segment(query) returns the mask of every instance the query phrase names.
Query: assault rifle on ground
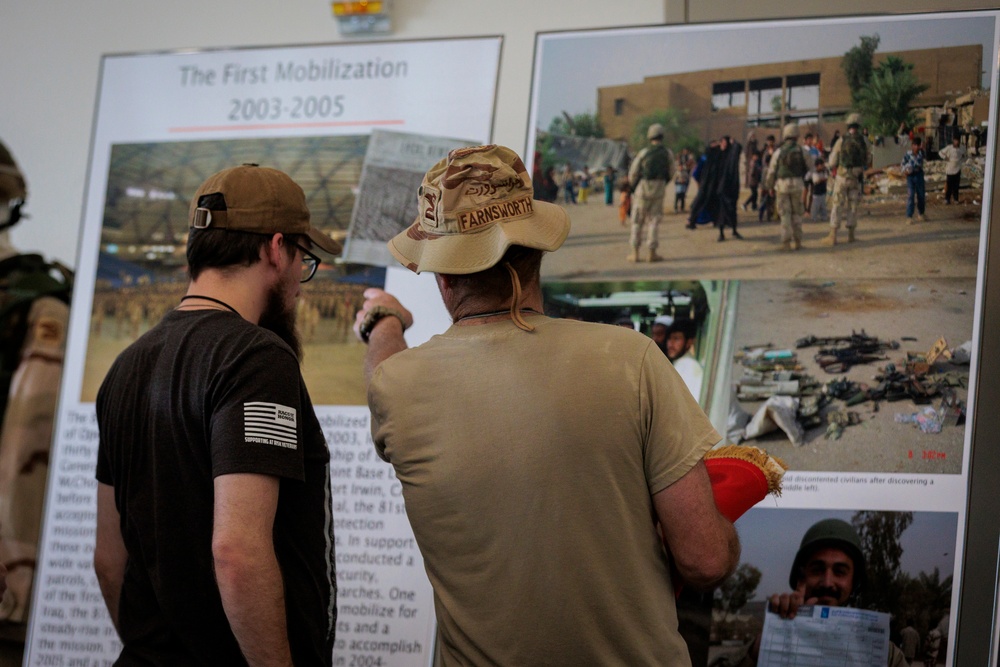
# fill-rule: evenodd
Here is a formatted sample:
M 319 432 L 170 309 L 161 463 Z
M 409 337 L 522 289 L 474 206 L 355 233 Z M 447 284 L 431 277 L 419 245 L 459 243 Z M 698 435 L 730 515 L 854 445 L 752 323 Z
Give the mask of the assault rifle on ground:
M 819 337 L 811 335 L 796 340 L 796 348 L 823 346 L 813 358 L 825 371 L 832 374 L 843 373 L 853 366 L 887 359 L 884 353 L 888 350 L 895 350 L 899 348 L 898 341 L 884 341 L 869 335 L 863 329 L 860 333 L 853 331 L 850 336 L 841 336 Z

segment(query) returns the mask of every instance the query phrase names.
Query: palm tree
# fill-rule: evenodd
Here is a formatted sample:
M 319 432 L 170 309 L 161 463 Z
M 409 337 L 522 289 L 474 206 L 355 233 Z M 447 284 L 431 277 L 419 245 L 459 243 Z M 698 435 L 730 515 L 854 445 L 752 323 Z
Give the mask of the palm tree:
M 913 65 L 902 61 L 899 57 L 890 56 L 874 70 L 866 87 L 858 91 L 855 106 L 862 114 L 870 133 L 876 136 L 892 136 L 902 122 L 912 126 L 913 120 L 910 106 L 917 97 L 930 87 L 926 84 L 920 84 L 912 72 Z

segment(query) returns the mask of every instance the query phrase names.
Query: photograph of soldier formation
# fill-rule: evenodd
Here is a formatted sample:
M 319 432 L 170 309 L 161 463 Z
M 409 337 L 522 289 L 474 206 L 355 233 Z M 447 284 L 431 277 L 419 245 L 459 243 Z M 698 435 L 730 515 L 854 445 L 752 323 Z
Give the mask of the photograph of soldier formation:
M 976 276 L 980 235 L 991 93 L 987 65 L 993 57 L 992 25 L 966 17 L 923 21 L 787 26 L 777 42 L 750 25 L 697 33 L 600 33 L 540 43 L 540 71 L 533 106 L 536 195 L 567 207 L 574 225 L 563 254 L 546 266 L 546 279 L 713 278 Z M 905 253 L 906 262 L 885 261 Z
M 313 225 L 342 242 L 348 231 L 368 136 L 346 136 L 115 145 L 112 152 L 81 400 L 91 402 L 114 357 L 163 318 L 185 292 L 188 280 L 185 255 L 191 195 L 208 175 L 226 167 L 243 163 L 261 163 L 287 172 L 304 188 Z M 355 314 L 363 301 L 365 287 L 384 285 L 384 269 L 362 265 L 322 263 L 315 279 L 303 285 L 298 304 L 297 324 L 305 359 L 322 359 L 323 363 L 304 363 L 301 368 L 316 404 L 349 405 L 364 404 L 364 392 L 359 370 L 364 351 L 351 332 Z

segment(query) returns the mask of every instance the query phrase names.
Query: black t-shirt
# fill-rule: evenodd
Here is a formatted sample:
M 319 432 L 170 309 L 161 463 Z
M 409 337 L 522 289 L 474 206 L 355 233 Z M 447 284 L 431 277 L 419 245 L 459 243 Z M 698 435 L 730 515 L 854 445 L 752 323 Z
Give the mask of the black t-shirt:
M 284 583 L 289 640 L 295 665 L 330 665 L 336 611 L 328 449 L 292 351 L 278 336 L 227 311 L 173 311 L 119 356 L 100 387 L 96 407 L 100 435 L 97 481 L 113 486 L 128 558 L 119 605 L 119 626 L 125 648 L 117 664 L 239 665 L 245 662 L 227 621 L 214 575 L 212 549 L 214 477 L 225 474 L 256 473 L 280 477 L 280 492 L 274 526 L 274 544 Z

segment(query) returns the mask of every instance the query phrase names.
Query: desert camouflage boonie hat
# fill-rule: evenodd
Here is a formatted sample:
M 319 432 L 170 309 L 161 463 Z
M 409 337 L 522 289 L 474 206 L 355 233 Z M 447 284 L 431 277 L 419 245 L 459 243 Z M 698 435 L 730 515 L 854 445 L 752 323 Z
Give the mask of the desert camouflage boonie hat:
M 497 263 L 512 244 L 549 251 L 555 250 L 562 244 L 569 232 L 569 217 L 559 205 L 534 200 L 531 180 L 520 157 L 508 147 L 488 145 L 453 150 L 426 173 L 418 192 L 418 215 L 413 224 L 388 242 L 389 251 L 402 264 L 416 273 L 424 271 L 448 274 L 466 274 L 488 269 Z

